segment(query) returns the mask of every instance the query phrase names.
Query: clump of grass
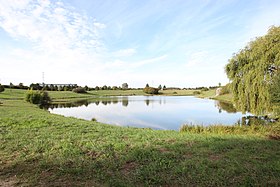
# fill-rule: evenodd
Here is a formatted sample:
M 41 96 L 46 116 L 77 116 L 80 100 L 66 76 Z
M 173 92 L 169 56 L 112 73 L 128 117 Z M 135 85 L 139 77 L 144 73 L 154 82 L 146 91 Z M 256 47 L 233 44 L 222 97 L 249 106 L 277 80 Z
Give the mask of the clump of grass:
M 193 93 L 194 95 L 198 95 L 202 93 L 199 91 L 194 91 Z
M 263 135 L 268 137 L 272 137 L 269 139 L 280 139 L 280 128 L 279 124 L 275 123 L 271 123 L 273 124 L 265 125 L 247 125 L 243 126 L 237 125 L 230 126 L 220 125 L 213 125 L 207 126 L 188 124 L 182 125 L 180 128 L 180 132 L 185 132 L 201 134 L 211 133 L 218 134 L 248 134 Z

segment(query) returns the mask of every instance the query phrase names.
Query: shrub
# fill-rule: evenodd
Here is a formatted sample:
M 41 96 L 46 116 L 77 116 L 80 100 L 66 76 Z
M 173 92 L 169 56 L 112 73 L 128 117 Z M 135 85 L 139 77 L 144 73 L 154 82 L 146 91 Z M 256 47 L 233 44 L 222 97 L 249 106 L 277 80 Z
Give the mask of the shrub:
M 142 90 L 146 93 L 149 94 L 158 94 L 159 90 L 159 89 L 151 87 L 146 87 Z
M 28 103 L 29 102 L 33 104 L 46 104 L 50 102 L 51 100 L 47 92 L 43 91 L 39 91 L 29 90 L 26 92 L 25 99 Z
M 224 87 L 223 85 L 222 88 L 220 95 L 228 94 L 231 93 L 230 84 L 229 82 L 228 85 L 227 83 Z
M 87 93 L 87 92 L 84 88 L 80 87 L 73 89 L 72 91 L 76 93 Z
M 199 91 L 194 91 L 193 93 L 194 95 L 198 95 L 202 93 Z
M 0 92 L 3 92 L 5 90 L 4 85 L 3 87 L 0 83 Z
M 209 89 L 210 88 L 204 87 L 200 90 L 203 91 L 209 91 Z

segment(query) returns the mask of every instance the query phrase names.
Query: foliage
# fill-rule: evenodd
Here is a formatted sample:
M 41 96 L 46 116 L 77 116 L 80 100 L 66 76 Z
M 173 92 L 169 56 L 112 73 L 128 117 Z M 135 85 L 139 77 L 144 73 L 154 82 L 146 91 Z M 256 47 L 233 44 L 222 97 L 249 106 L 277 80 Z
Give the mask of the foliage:
M 39 83 L 34 84 L 33 82 L 30 86 L 30 89 L 35 90 L 41 90 L 42 88 L 39 84 Z
M 89 87 L 87 85 L 83 88 L 87 91 L 89 91 Z
M 275 77 L 273 81 L 269 91 L 270 91 L 271 98 L 271 102 L 276 104 L 280 104 L 280 71 Z
M 248 44 L 245 48 L 241 50 L 231 58 L 225 68 L 228 78 L 232 81 L 231 85 L 235 103 L 238 109 L 242 110 L 242 112 L 251 112 L 260 115 L 264 114 L 272 110 L 271 96 L 269 90 L 275 76 L 280 70 L 280 27 L 274 27 L 274 26 L 269 29 L 268 34 L 262 37 L 257 38 L 253 41 Z
M 148 82 L 145 87 L 149 87 L 149 86 Z
M 25 99 L 26 101 L 31 103 L 34 104 L 46 104 L 50 102 L 51 100 L 47 92 L 43 91 L 35 91 L 31 89 L 32 90 L 28 90 L 25 95 Z
M 202 93 L 199 91 L 194 91 L 193 93 L 194 95 L 198 95 Z
M 206 87 L 204 87 L 200 90 L 203 91 L 208 91 L 210 89 Z
M 159 93 L 159 89 L 157 88 L 150 87 L 146 87 L 142 90 L 146 93 L 149 94 L 158 94 Z
M 3 87 L 0 83 L 0 92 L 3 92 L 5 90 L 4 85 Z
M 223 95 L 231 93 L 231 86 L 229 82 L 228 85 L 227 83 L 224 87 L 223 85 L 222 88 L 220 95 Z
M 122 85 L 122 89 L 128 89 L 128 84 L 127 83 L 123 83 Z
M 159 84 L 158 89 L 161 90 L 162 88 L 161 84 L 160 86 Z
M 79 87 L 72 90 L 72 91 L 76 93 L 86 93 L 88 92 L 84 89 L 86 88 Z

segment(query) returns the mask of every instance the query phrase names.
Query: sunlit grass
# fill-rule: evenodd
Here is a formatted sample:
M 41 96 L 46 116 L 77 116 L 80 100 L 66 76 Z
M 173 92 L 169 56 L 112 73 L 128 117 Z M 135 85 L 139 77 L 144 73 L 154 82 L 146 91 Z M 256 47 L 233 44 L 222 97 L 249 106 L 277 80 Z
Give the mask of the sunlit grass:
M 120 127 L 102 124 L 94 121 L 89 121 L 52 114 L 36 106 L 23 101 L 24 100 L 1 99 L 0 112 L 0 180 L 9 182 L 15 186 L 244 186 L 279 186 L 280 182 L 280 141 L 266 135 L 270 130 L 265 127 L 258 129 L 251 128 L 247 131 L 241 128 L 237 130 L 233 128 L 215 127 L 209 128 L 191 129 L 186 132 L 168 131 Z M 280 131 L 273 131 L 277 136 Z

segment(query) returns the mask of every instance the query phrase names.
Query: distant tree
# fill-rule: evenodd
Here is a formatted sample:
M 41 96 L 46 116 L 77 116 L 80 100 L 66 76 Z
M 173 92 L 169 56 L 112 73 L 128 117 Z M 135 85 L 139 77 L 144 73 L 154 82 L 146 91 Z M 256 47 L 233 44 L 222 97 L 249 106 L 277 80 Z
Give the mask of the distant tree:
M 84 88 L 80 87 L 76 88 L 75 89 L 74 87 L 73 92 L 78 93 L 87 93 L 87 92 Z
M 165 84 L 163 87 L 163 90 L 167 89 L 166 88 Z
M 102 88 L 102 90 L 107 90 L 108 88 L 105 84 Z
M 89 90 L 89 87 L 87 85 L 83 88 L 87 91 Z
M 24 87 L 23 83 L 19 83 L 19 88 L 21 89 L 25 88 Z
M 54 87 L 54 91 L 58 91 L 58 86 L 56 84 Z
M 58 86 L 58 91 L 63 91 L 63 89 L 64 91 L 63 86 Z
M 95 88 L 95 90 L 99 91 L 97 90 L 101 89 L 97 86 Z
M 159 90 L 158 88 L 148 87 L 146 87 L 142 90 L 146 93 L 149 94 L 158 94 Z
M 219 81 L 218 86 L 221 87 L 221 83 Z
M 106 89 L 111 90 L 112 89 L 111 86 L 107 86 L 109 87 Z
M 49 91 L 50 89 L 51 88 L 47 85 L 44 87 L 46 88 L 44 89 Z
M 160 86 L 159 84 L 158 89 L 161 90 L 162 88 L 161 84 Z
M 12 82 L 10 82 L 10 88 L 14 88 L 14 86 Z
M 149 87 L 149 86 L 148 82 L 145 87 Z
M 50 90 L 53 91 L 55 90 L 54 85 L 52 83 L 50 86 Z
M 122 89 L 126 90 L 127 88 L 128 90 L 128 84 L 127 83 L 123 83 L 122 85 Z
M 0 84 L 0 92 L 3 92 L 5 90 L 4 86 Z
M 117 90 L 119 88 L 117 86 L 113 86 L 112 88 L 113 90 Z
M 33 82 L 30 86 L 31 89 L 36 90 L 41 90 L 42 88 L 39 84 L 39 83 L 34 84 Z

